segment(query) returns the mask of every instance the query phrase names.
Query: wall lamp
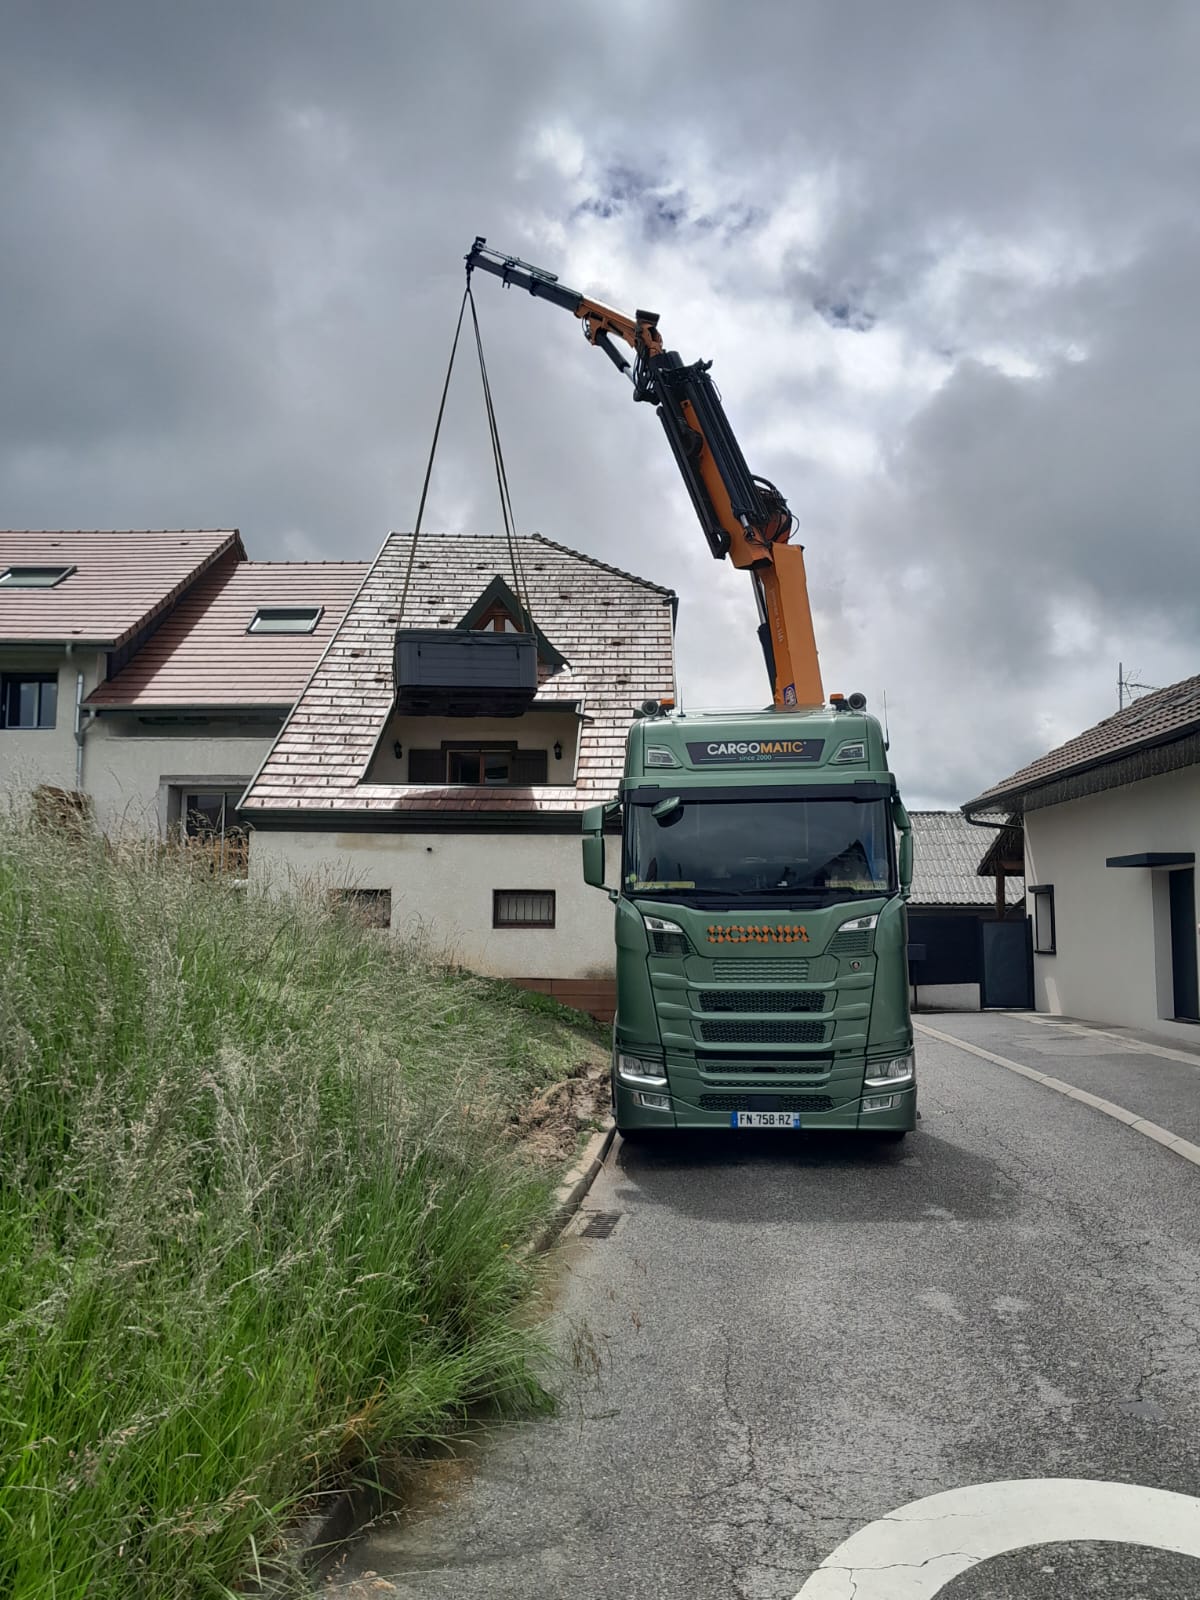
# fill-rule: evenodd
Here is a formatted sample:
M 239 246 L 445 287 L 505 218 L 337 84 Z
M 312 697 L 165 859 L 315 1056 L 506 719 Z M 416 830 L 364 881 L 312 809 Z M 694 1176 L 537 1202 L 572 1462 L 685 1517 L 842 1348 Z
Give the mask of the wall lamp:
M 393 752 L 396 759 L 400 760 L 402 756 L 402 744 L 400 740 L 395 740 L 393 743 Z
M 560 740 L 556 740 L 553 747 L 553 753 L 556 760 L 560 760 L 563 754 L 562 745 Z

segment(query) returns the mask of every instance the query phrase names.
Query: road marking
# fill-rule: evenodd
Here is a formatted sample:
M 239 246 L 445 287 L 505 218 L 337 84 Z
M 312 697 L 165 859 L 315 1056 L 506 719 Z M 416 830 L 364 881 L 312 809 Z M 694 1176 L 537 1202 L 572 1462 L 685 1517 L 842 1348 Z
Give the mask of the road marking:
M 931 1600 L 958 1575 L 985 1560 L 1023 1548 L 1063 1542 L 1096 1541 L 1131 1544 L 1200 1558 L 1200 1500 L 1188 1495 L 1126 1483 L 1067 1479 L 1025 1479 L 965 1486 L 914 1501 L 859 1530 L 834 1550 L 806 1582 L 794 1600 Z
M 1062 1080 L 958 1038 L 935 1029 L 914 1019 L 914 1029 L 939 1041 L 1003 1067 L 1092 1108 L 1124 1124 L 1134 1131 L 1157 1142 L 1195 1165 L 1200 1166 L 1200 1146 L 1113 1102 L 1080 1089 Z
M 1043 1027 L 1058 1028 L 1084 1038 L 1096 1035 L 1112 1040 L 1133 1051 L 1156 1055 L 1200 1068 L 1200 1055 L 1148 1041 L 1140 1040 L 1090 1024 L 1076 1023 L 1059 1018 L 1022 1012 L 1010 1014 L 1024 1022 L 1030 1022 Z

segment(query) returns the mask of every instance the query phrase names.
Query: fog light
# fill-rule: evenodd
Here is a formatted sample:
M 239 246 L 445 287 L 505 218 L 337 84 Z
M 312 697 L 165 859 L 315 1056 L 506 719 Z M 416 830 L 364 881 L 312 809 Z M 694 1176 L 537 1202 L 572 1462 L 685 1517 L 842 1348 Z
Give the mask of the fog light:
M 660 1110 L 670 1110 L 670 1099 L 668 1095 L 639 1091 L 634 1096 L 636 1103 L 647 1109 Z
M 894 1108 L 897 1097 L 892 1095 L 876 1095 L 864 1097 L 861 1102 L 861 1112 L 869 1112 L 889 1110 Z

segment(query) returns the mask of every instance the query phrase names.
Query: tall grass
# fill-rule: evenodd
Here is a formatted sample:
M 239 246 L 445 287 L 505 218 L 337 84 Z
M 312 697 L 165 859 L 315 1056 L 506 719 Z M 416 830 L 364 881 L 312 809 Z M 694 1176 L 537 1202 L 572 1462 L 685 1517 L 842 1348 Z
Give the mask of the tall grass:
M 517 1247 L 546 1214 L 549 1179 L 526 1164 L 501 1133 L 518 1103 L 589 1050 L 584 1036 L 501 987 L 480 985 L 365 931 L 314 896 L 275 901 L 153 852 L 41 834 L 8 818 L 0 826 L 0 1593 L 10 1600 L 161 1600 L 226 1594 L 303 1496 L 382 1445 L 417 1444 L 481 1401 L 520 1411 L 543 1401 L 529 1365 L 531 1335 L 516 1312 L 532 1291 L 534 1270 Z

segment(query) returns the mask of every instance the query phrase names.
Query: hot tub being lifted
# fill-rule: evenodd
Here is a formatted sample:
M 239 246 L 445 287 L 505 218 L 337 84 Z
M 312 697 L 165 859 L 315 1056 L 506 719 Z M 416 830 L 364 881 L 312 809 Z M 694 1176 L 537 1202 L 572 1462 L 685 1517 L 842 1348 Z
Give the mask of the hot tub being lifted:
M 530 633 L 500 633 L 464 629 L 418 628 L 398 630 L 395 637 L 394 673 L 398 713 L 460 717 L 516 717 L 528 710 L 537 692 L 538 651 L 536 638 Z

